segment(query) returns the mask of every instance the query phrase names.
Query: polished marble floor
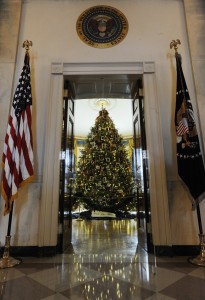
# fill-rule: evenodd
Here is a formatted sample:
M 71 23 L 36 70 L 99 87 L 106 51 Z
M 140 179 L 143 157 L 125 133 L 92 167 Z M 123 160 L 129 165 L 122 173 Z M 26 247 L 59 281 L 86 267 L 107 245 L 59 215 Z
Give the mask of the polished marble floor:
M 36 257 L 22 257 L 22 263 L 15 267 L 0 270 L 0 300 L 76 300 L 138 300 L 142 299 L 151 300 L 201 300 L 205 299 L 205 268 L 192 265 L 187 261 L 187 257 L 156 257 L 153 255 L 148 255 L 144 249 L 138 245 L 137 232 L 137 225 L 135 220 L 103 220 L 81 221 L 73 220 L 73 254 L 69 252 L 51 257 L 38 258 Z

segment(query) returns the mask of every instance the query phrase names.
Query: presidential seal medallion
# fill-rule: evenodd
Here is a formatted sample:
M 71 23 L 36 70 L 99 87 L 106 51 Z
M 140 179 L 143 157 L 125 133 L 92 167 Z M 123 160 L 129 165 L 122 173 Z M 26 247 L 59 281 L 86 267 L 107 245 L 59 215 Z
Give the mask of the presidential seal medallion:
M 83 42 L 92 47 L 99 48 L 106 48 L 114 46 L 118 44 L 123 41 L 127 34 L 128 30 L 128 22 L 124 14 L 118 10 L 112 7 L 108 6 L 101 5 L 99 6 L 95 6 L 88 9 L 83 12 L 79 17 L 76 24 L 76 28 L 78 35 Z

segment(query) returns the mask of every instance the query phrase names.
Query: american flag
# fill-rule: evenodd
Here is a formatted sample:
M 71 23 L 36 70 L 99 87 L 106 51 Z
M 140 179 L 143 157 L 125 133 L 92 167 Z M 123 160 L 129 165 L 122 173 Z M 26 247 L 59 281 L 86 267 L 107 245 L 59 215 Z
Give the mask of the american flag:
M 4 146 L 2 160 L 3 171 L 2 176 L 2 195 L 5 201 L 5 206 L 4 215 L 10 212 L 13 200 L 17 197 L 18 189 L 22 183 L 30 181 L 33 174 L 33 152 L 32 133 L 31 126 L 32 118 L 31 114 L 32 110 L 32 99 L 30 77 L 29 55 L 26 51 L 22 72 L 13 98 L 7 129 Z
M 181 64 L 181 59 L 180 55 L 176 53 L 177 84 L 176 98 L 175 121 L 175 125 L 177 137 L 177 155 L 178 173 L 181 178 L 187 187 L 191 195 L 193 200 L 192 202 L 194 207 L 202 200 L 205 198 L 205 172 L 203 160 L 202 155 L 200 148 L 199 140 L 195 122 L 193 109 L 184 76 Z
M 188 123 L 186 118 L 184 116 L 179 122 L 178 127 L 177 125 L 176 131 L 178 136 L 182 136 L 184 134 L 189 132 Z

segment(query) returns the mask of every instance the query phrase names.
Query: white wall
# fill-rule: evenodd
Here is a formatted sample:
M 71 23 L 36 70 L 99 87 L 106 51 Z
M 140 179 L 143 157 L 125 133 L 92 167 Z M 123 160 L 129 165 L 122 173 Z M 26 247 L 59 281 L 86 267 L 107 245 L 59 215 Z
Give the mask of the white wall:
M 192 74 L 182 0 L 107 0 L 103 1 L 93 0 L 88 1 L 78 0 L 25 0 L 23 3 L 16 73 L 15 86 L 21 70 L 25 51 L 21 45 L 24 40 L 28 39 L 33 41 L 33 46 L 30 51 L 33 95 L 33 123 L 35 166 L 35 181 L 26 188 L 20 192 L 20 196 L 16 203 L 12 231 L 17 237 L 15 244 L 28 246 L 38 244 L 38 226 L 39 204 L 41 196 L 41 187 L 44 162 L 45 130 L 48 109 L 47 105 L 50 85 L 50 68 L 52 62 L 112 62 L 155 61 L 156 67 L 157 84 L 163 133 L 164 151 L 165 155 L 171 217 L 173 244 L 191 244 L 198 243 L 197 232 L 197 225 L 194 214 L 191 210 L 191 204 L 177 178 L 175 151 L 174 111 L 175 105 L 175 90 L 176 84 L 174 50 L 169 49 L 170 42 L 174 39 L 179 38 L 182 44 L 179 49 L 183 59 L 183 68 L 191 97 L 194 105 L 195 98 Z M 76 22 L 80 14 L 89 7 L 102 4 L 112 6 L 122 11 L 128 19 L 129 25 L 129 31 L 124 41 L 112 48 L 100 49 L 89 47 L 80 40 L 76 32 Z M 0 240 L 3 243 L 7 224 L 7 216 L 0 220 L 1 229 Z

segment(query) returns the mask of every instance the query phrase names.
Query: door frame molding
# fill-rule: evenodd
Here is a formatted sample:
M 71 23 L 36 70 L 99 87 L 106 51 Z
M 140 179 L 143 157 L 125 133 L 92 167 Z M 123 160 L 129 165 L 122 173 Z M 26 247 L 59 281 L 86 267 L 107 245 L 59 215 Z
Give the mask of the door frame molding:
M 149 62 L 91 63 L 65 63 L 53 62 L 51 66 L 50 92 L 47 105 L 48 111 L 46 128 L 44 164 L 42 190 L 41 200 L 40 203 L 39 246 L 56 246 L 57 242 L 57 236 L 61 228 L 58 227 L 59 184 L 59 164 L 61 144 L 61 134 L 64 88 L 63 90 L 65 76 L 79 75 L 102 74 L 142 74 L 144 91 L 145 107 L 145 116 L 147 143 L 147 153 L 149 161 L 150 179 L 149 177 L 150 187 L 150 199 L 152 222 L 151 226 L 154 245 L 171 245 L 171 235 L 167 188 L 163 144 L 157 89 L 155 69 L 155 62 Z

